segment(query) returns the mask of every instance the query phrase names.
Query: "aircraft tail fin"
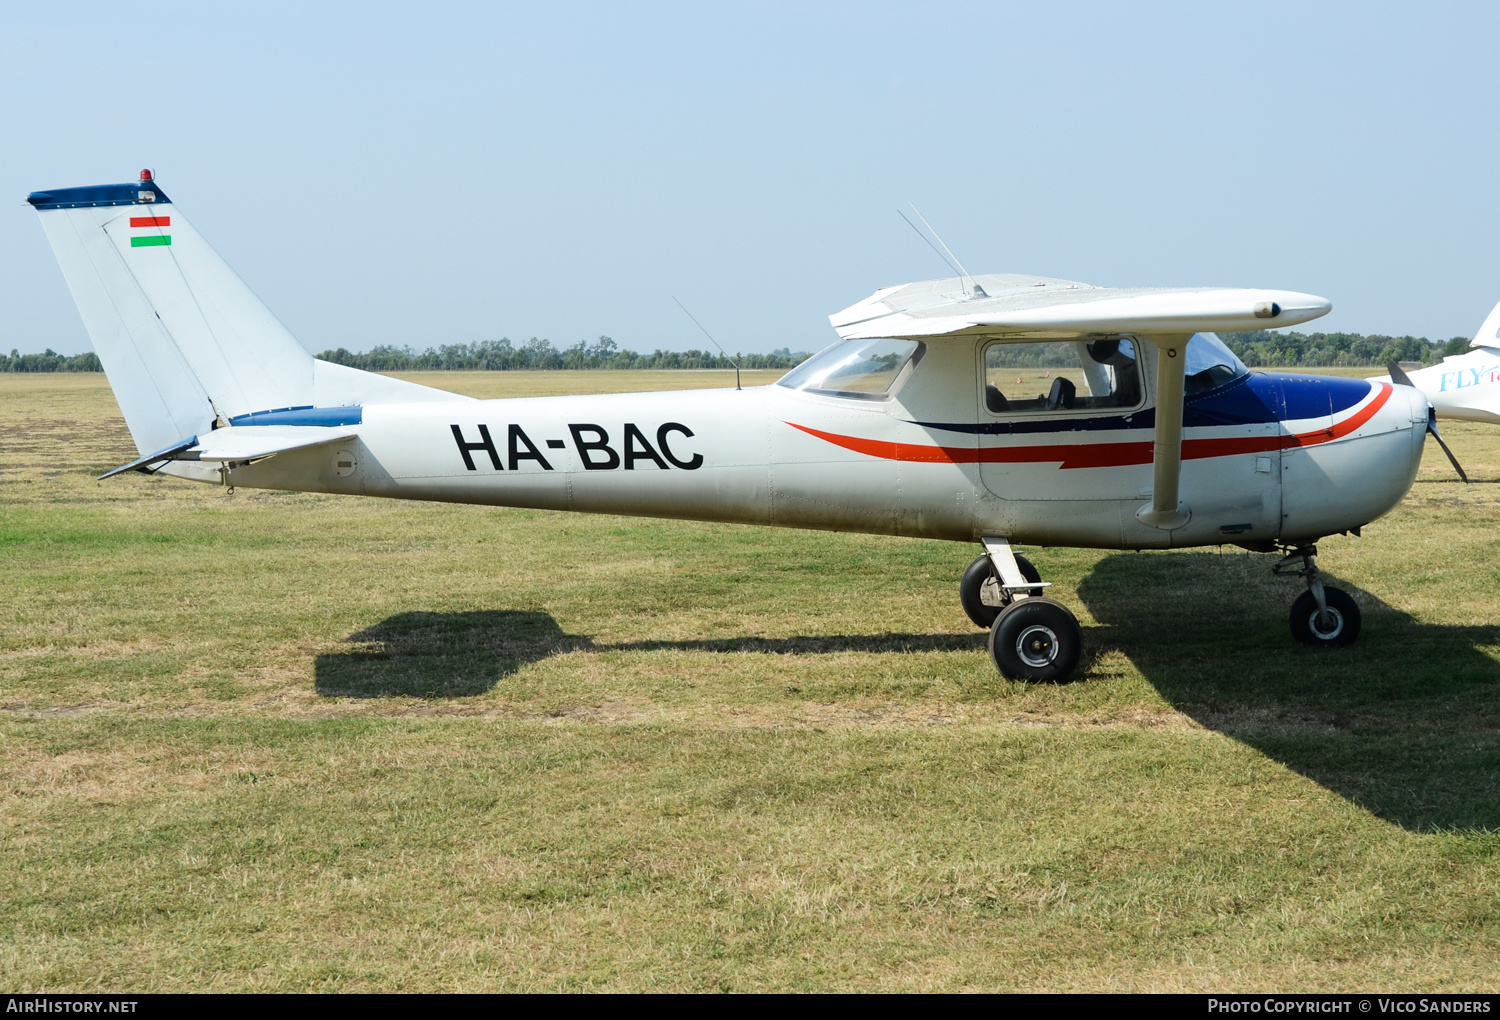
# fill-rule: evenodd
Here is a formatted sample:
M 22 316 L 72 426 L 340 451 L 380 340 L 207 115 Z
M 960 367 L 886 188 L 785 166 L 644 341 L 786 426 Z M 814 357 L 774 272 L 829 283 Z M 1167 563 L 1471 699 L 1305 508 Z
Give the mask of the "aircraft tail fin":
M 1496 304 L 1470 342 L 1470 348 L 1495 348 L 1500 347 L 1500 303 Z
M 139 452 L 154 451 L 258 412 L 382 402 L 465 399 L 450 393 L 318 361 L 295 338 L 184 218 L 146 170 L 138 183 L 74 188 L 32 193 L 27 200 L 37 211 Z

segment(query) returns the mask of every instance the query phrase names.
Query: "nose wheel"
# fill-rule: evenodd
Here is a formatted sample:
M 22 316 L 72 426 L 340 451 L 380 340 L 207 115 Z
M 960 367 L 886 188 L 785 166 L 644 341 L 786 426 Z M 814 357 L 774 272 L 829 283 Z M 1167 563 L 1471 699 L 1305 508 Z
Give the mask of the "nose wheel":
M 1273 568 L 1273 573 L 1304 577 L 1309 589 L 1296 599 L 1291 610 L 1290 624 L 1293 636 L 1300 643 L 1311 646 L 1331 648 L 1351 645 L 1358 638 L 1361 627 L 1361 611 L 1352 597 L 1342 590 L 1323 585 L 1315 560 L 1316 546 L 1297 547 Z

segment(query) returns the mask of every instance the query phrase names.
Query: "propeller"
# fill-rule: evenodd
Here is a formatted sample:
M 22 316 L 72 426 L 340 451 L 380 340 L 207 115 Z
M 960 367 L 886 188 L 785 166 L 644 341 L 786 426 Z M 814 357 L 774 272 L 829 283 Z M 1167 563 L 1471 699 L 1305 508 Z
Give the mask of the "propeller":
M 1427 424 L 1427 432 L 1431 434 L 1443 451 L 1463 482 L 1469 483 L 1467 476 L 1454 455 L 1441 436 L 1437 427 L 1435 410 L 1429 402 Z M 1388 362 L 1388 372 L 1393 382 L 1397 384 L 1417 388 L 1397 362 Z

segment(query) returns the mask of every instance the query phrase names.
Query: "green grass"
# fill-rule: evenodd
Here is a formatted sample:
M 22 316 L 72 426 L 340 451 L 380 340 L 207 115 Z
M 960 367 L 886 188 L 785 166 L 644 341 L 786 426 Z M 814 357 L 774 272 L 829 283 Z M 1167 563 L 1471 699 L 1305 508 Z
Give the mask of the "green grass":
M 1086 627 L 1084 678 L 1065 687 L 1006 683 L 956 604 L 956 579 L 974 549 L 908 540 L 210 488 L 134 475 L 96 484 L 93 475 L 135 455 L 101 377 L 0 377 L 0 984 L 25 990 L 947 989 L 1488 990 L 1500 975 L 1500 583 L 1500 435 L 1479 425 L 1444 428 L 1477 485 L 1459 486 L 1437 452 L 1398 511 L 1354 537 L 1325 541 L 1323 565 L 1366 611 L 1360 644 L 1332 655 L 1292 645 L 1285 620 L 1297 584 L 1269 577 L 1270 557 L 1223 550 L 1129 554 L 1057 549 L 1027 550 Z M 413 377 L 478 395 L 732 383 L 732 373 L 441 373 Z

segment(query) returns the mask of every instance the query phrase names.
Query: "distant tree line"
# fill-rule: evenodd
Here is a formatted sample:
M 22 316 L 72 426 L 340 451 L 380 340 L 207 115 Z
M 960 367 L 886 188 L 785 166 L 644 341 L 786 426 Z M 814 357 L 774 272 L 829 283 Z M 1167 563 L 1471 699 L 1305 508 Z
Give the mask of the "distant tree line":
M 431 347 L 420 353 L 410 347 L 380 346 L 359 354 L 340 348 L 319 354 L 320 359 L 368 371 L 598 369 L 732 369 L 732 360 L 715 352 L 692 350 L 680 352 L 656 350 L 649 354 L 619 349 L 611 338 L 602 335 L 592 344 L 583 341 L 559 351 L 549 340 L 534 338 L 517 347 L 509 338 Z M 1383 366 L 1391 360 L 1431 363 L 1468 350 L 1469 338 L 1459 336 L 1440 342 L 1421 337 L 1260 331 L 1219 333 L 1222 340 L 1250 367 L 1322 366 Z M 40 354 L 22 354 L 13 349 L 9 356 L 0 355 L 0 372 L 102 372 L 98 356 L 91 351 L 67 357 L 49 349 Z M 791 369 L 811 355 L 783 348 L 768 354 L 735 354 L 734 359 L 742 369 Z
M 732 360 L 718 353 L 698 350 L 679 352 L 657 350 L 648 355 L 617 348 L 612 338 L 601 336 L 593 345 L 584 341 L 559 351 L 549 340 L 534 338 L 517 347 L 508 339 L 438 346 L 419 353 L 410 347 L 380 346 L 359 354 L 340 348 L 319 354 L 320 359 L 368 371 L 594 369 L 730 369 L 736 361 L 742 369 L 790 369 L 805 360 L 810 354 L 782 349 L 769 354 L 736 354 Z M 67 357 L 49 349 L 41 354 L 21 354 L 14 349 L 8 357 L 0 354 L 0 372 L 92 372 L 103 371 L 96 353 L 90 352 Z
M 612 339 L 604 335 L 592 344 L 583 341 L 559 351 L 549 340 L 534 338 L 517 347 L 509 338 L 465 344 L 444 345 L 418 353 L 409 347 L 379 346 L 360 354 L 342 348 L 326 351 L 317 356 L 323 360 L 368 371 L 476 370 L 655 369 L 729 369 L 736 361 L 742 369 L 791 369 L 810 355 L 784 349 L 768 354 L 736 354 L 733 360 L 717 353 L 698 350 L 679 352 L 657 350 L 648 355 L 618 348 Z
M 1444 341 L 1430 341 L 1425 337 L 1322 333 L 1260 331 L 1219 333 L 1220 337 L 1249 367 L 1321 366 L 1383 366 L 1392 361 L 1436 362 L 1445 357 L 1462 353 L 1469 349 L 1469 338 L 1460 336 Z
M 0 353 L 0 372 L 102 372 L 102 366 L 96 354 L 91 351 L 71 356 L 58 354 L 49 348 L 40 354 L 21 354 L 14 348 L 8 357 Z

